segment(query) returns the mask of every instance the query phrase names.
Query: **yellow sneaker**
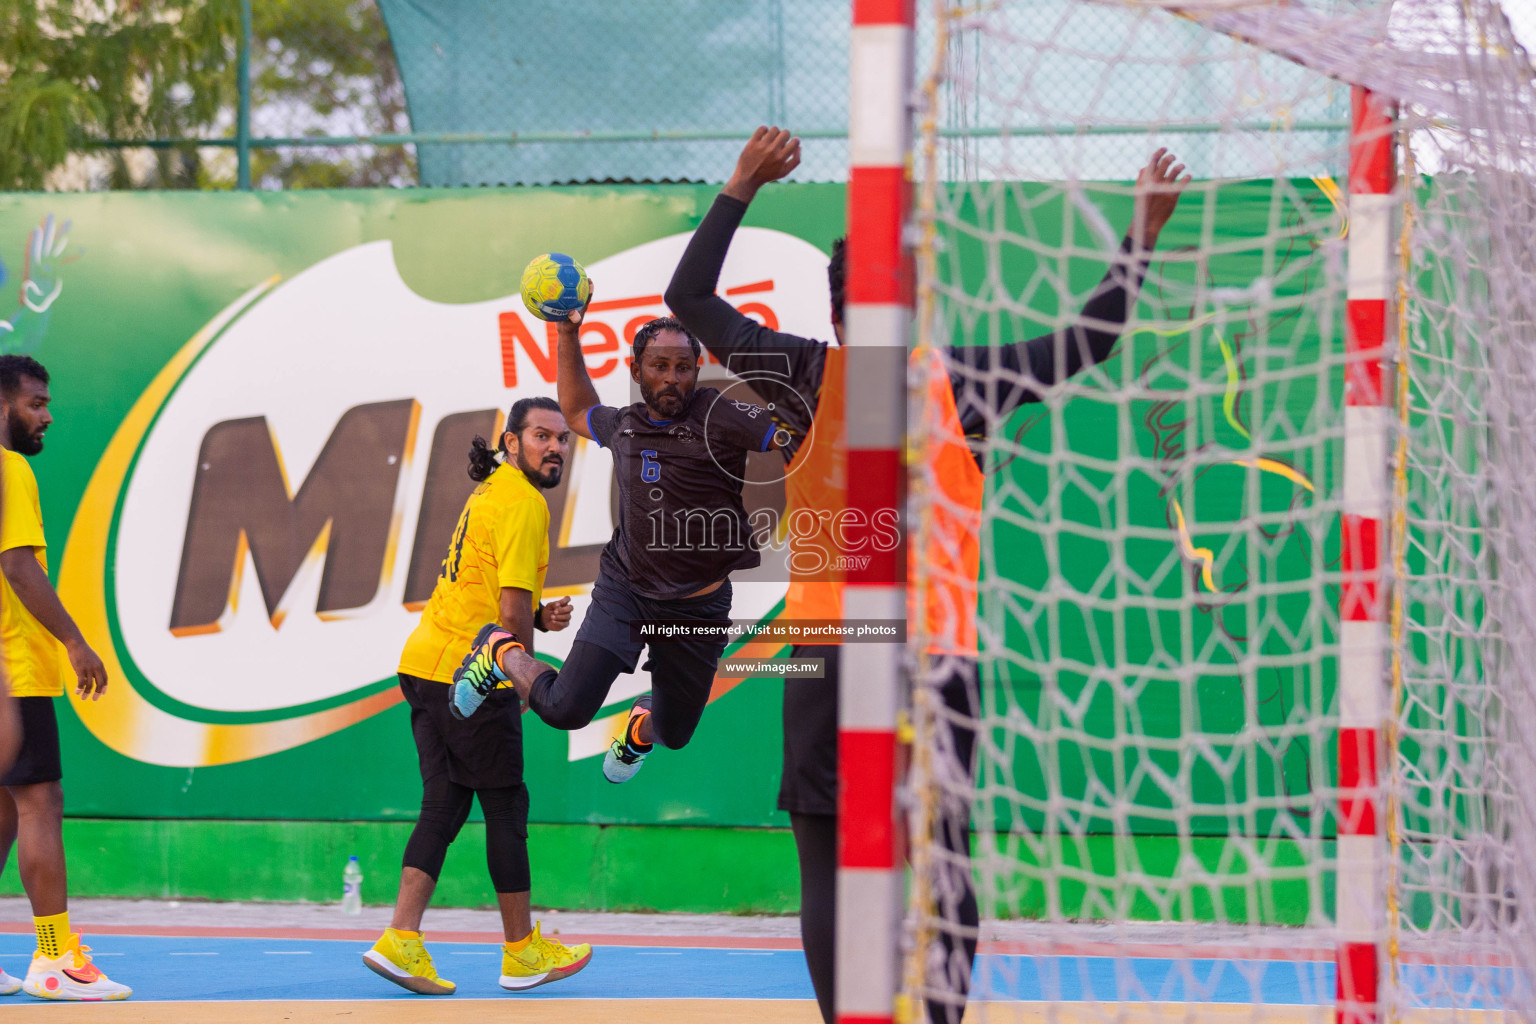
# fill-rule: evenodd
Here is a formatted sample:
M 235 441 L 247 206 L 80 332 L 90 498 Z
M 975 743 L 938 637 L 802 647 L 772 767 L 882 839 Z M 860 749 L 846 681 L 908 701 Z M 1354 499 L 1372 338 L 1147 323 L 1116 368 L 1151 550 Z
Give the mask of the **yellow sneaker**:
M 109 980 L 93 963 L 89 954 L 89 947 L 81 945 L 79 934 L 71 934 L 57 957 L 51 958 L 35 953 L 22 986 L 23 991 L 37 998 L 74 1001 L 120 1000 L 129 998 L 133 992 L 129 987 Z
M 584 943 L 571 948 L 541 936 L 541 924 L 535 924 L 530 940 L 520 951 L 513 951 L 508 943 L 503 945 L 503 965 L 499 985 L 510 991 L 523 991 L 567 978 L 579 972 L 590 962 L 592 951 L 590 945 Z
M 401 932 L 390 927 L 363 957 L 366 965 L 382 977 L 412 992 L 429 995 L 452 995 L 456 990 L 455 984 L 439 977 L 430 955 L 425 948 L 423 936 L 419 933 Z

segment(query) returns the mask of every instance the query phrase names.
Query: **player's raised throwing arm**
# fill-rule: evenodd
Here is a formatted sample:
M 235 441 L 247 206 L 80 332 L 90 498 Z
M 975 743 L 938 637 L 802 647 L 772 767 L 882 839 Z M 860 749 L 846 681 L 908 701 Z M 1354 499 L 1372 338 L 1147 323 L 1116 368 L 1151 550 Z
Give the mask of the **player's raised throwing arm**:
M 562 414 L 569 428 L 577 434 L 590 440 L 595 440 L 588 421 L 589 413 L 600 404 L 599 397 L 589 375 L 579 340 L 580 325 L 586 309 L 572 311 L 558 326 L 557 381 L 557 396 Z

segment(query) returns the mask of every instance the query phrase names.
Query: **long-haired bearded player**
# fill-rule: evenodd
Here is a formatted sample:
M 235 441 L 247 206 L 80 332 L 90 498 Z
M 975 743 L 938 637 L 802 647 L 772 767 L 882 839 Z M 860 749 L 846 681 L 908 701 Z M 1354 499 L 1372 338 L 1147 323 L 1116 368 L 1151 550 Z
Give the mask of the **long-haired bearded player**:
M 512 408 L 496 452 L 477 436 L 470 453 L 469 476 L 478 483 L 459 518 L 431 598 L 401 655 L 398 679 L 409 706 L 423 783 L 420 816 L 406 846 L 398 898 L 390 928 L 364 956 L 367 967 L 401 987 L 420 994 L 450 995 L 456 986 L 438 975 L 419 930 L 448 848 L 458 834 L 477 796 L 485 819 L 487 863 L 505 930 L 500 987 L 522 991 L 574 975 L 590 962 L 590 945 L 568 947 L 542 936 L 530 917 L 531 873 L 527 848 L 528 792 L 524 783 L 520 708 L 510 694 L 493 695 L 478 717 L 468 722 L 454 713 L 449 700 L 453 673 L 477 629 L 488 617 L 530 639 L 534 628 L 564 629 L 570 618 L 569 599 L 539 605 L 548 561 L 548 506 L 541 491 L 559 484 L 570 447 L 569 431 L 554 400 L 538 397 L 519 400 Z
M 922 552 L 909 547 L 909 557 L 922 559 L 929 579 L 924 607 L 909 606 L 909 621 L 924 620 L 931 668 L 928 681 L 947 705 L 936 735 L 935 771 L 943 773 L 946 799 L 935 816 L 933 841 L 943 849 L 934 883 L 945 924 L 928 955 L 928 1016 L 936 1022 L 961 1020 L 974 959 L 978 913 L 970 872 L 970 799 L 978 697 L 976 608 L 983 481 L 980 457 L 986 437 L 1022 404 L 1041 401 L 1047 389 L 1111 355 L 1148 267 L 1151 253 L 1188 180 L 1173 155 L 1159 149 L 1138 177 L 1132 224 L 1073 326 L 1028 341 L 996 346 L 954 346 L 925 356 L 926 388 L 923 469 L 928 487 L 940 493 L 930 507 L 931 526 Z M 779 381 L 769 374 L 754 375 L 752 385 L 788 428 L 786 515 L 791 521 L 828 522 L 820 516 L 795 517 L 796 511 L 835 512 L 842 508 L 848 473 L 841 427 L 846 369 L 843 333 L 844 248 L 836 243 L 828 270 L 834 345 L 780 333 L 746 317 L 715 293 L 729 242 L 760 186 L 787 176 L 799 162 L 800 142 L 783 129 L 759 128 L 740 154 L 737 168 L 690 241 L 665 295 L 667 303 L 722 363 L 770 353 L 789 370 Z M 825 680 L 786 678 L 783 714 L 784 760 L 779 806 L 790 814 L 801 868 L 801 932 L 810 973 L 824 1020 L 833 1021 L 837 796 L 838 648 L 798 645 L 794 656 L 826 659 Z M 842 619 L 841 584 L 833 573 L 820 572 L 792 578 L 783 617 L 809 620 Z M 791 539 L 805 549 L 836 553 L 836 537 L 828 533 Z M 795 419 L 812 414 L 817 430 Z
M 652 320 L 638 330 L 632 344 L 631 376 L 643 400 L 621 409 L 599 404 L 579 343 L 580 310 L 559 325 L 558 386 L 561 407 L 572 430 L 612 451 L 619 491 L 619 522 L 603 551 L 589 606 L 567 660 L 558 672 L 526 654 L 516 636 L 491 623 L 482 630 L 457 679 L 454 700 L 462 712 L 473 713 L 485 695 L 510 685 L 547 724 L 569 731 L 587 725 L 601 708 L 617 675 L 635 670 L 645 640 L 636 633 L 638 623 L 664 621 L 686 624 L 692 638 L 649 643 L 653 690 L 634 701 L 623 735 L 613 741 L 601 769 L 608 782 L 621 783 L 634 776 L 655 744 L 677 750 L 689 741 L 708 702 L 718 662 L 725 651 L 732 595 L 729 573 L 760 564 L 741 498 L 748 452 L 766 451 L 785 437 L 762 407 L 725 398 L 713 388 L 698 387 L 701 344 L 671 316 Z

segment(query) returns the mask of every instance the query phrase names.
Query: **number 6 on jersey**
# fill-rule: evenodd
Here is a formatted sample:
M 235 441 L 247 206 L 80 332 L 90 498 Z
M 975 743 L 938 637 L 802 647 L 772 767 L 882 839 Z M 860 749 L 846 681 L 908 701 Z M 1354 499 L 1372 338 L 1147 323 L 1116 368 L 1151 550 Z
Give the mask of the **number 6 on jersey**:
M 660 467 L 656 457 L 658 453 L 654 450 L 641 450 L 641 481 L 648 483 L 654 483 L 659 481 L 660 475 Z

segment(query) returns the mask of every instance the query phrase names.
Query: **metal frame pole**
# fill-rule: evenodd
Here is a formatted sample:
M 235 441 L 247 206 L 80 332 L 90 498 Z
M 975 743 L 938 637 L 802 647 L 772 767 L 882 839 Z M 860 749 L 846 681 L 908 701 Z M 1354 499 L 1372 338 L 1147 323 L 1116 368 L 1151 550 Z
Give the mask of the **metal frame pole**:
M 1380 1016 L 1380 943 L 1385 914 L 1385 871 L 1380 768 L 1391 699 L 1385 659 L 1387 605 L 1382 572 L 1391 479 L 1389 458 L 1393 411 L 1391 390 L 1384 385 L 1383 366 L 1394 266 L 1395 110 L 1391 102 L 1361 86 L 1353 86 L 1348 185 L 1348 250 L 1343 489 L 1341 525 L 1342 572 L 1339 615 L 1340 621 L 1336 920 L 1337 1024 L 1376 1024 Z
M 847 387 L 845 412 L 848 452 L 847 506 L 868 531 L 868 565 L 845 576 L 844 616 L 851 620 L 901 620 L 906 618 L 906 547 L 880 551 L 874 526 L 887 516 L 900 523 L 905 491 L 906 376 L 913 301 L 911 255 L 903 241 L 912 199 L 909 165 L 911 142 L 914 0 L 854 0 L 851 46 L 847 265 L 843 341 L 847 348 Z M 893 1021 L 899 978 L 898 938 L 902 924 L 900 829 L 895 797 L 897 781 L 897 725 L 904 644 L 851 643 L 842 645 L 839 714 L 839 801 L 835 1002 L 839 1024 L 874 1024 Z
M 251 137 L 250 117 L 251 113 L 250 44 L 252 33 L 252 0 L 241 0 L 240 14 L 241 30 L 238 47 L 238 103 L 236 133 L 237 165 L 237 189 L 248 190 L 252 188 L 250 171 Z

